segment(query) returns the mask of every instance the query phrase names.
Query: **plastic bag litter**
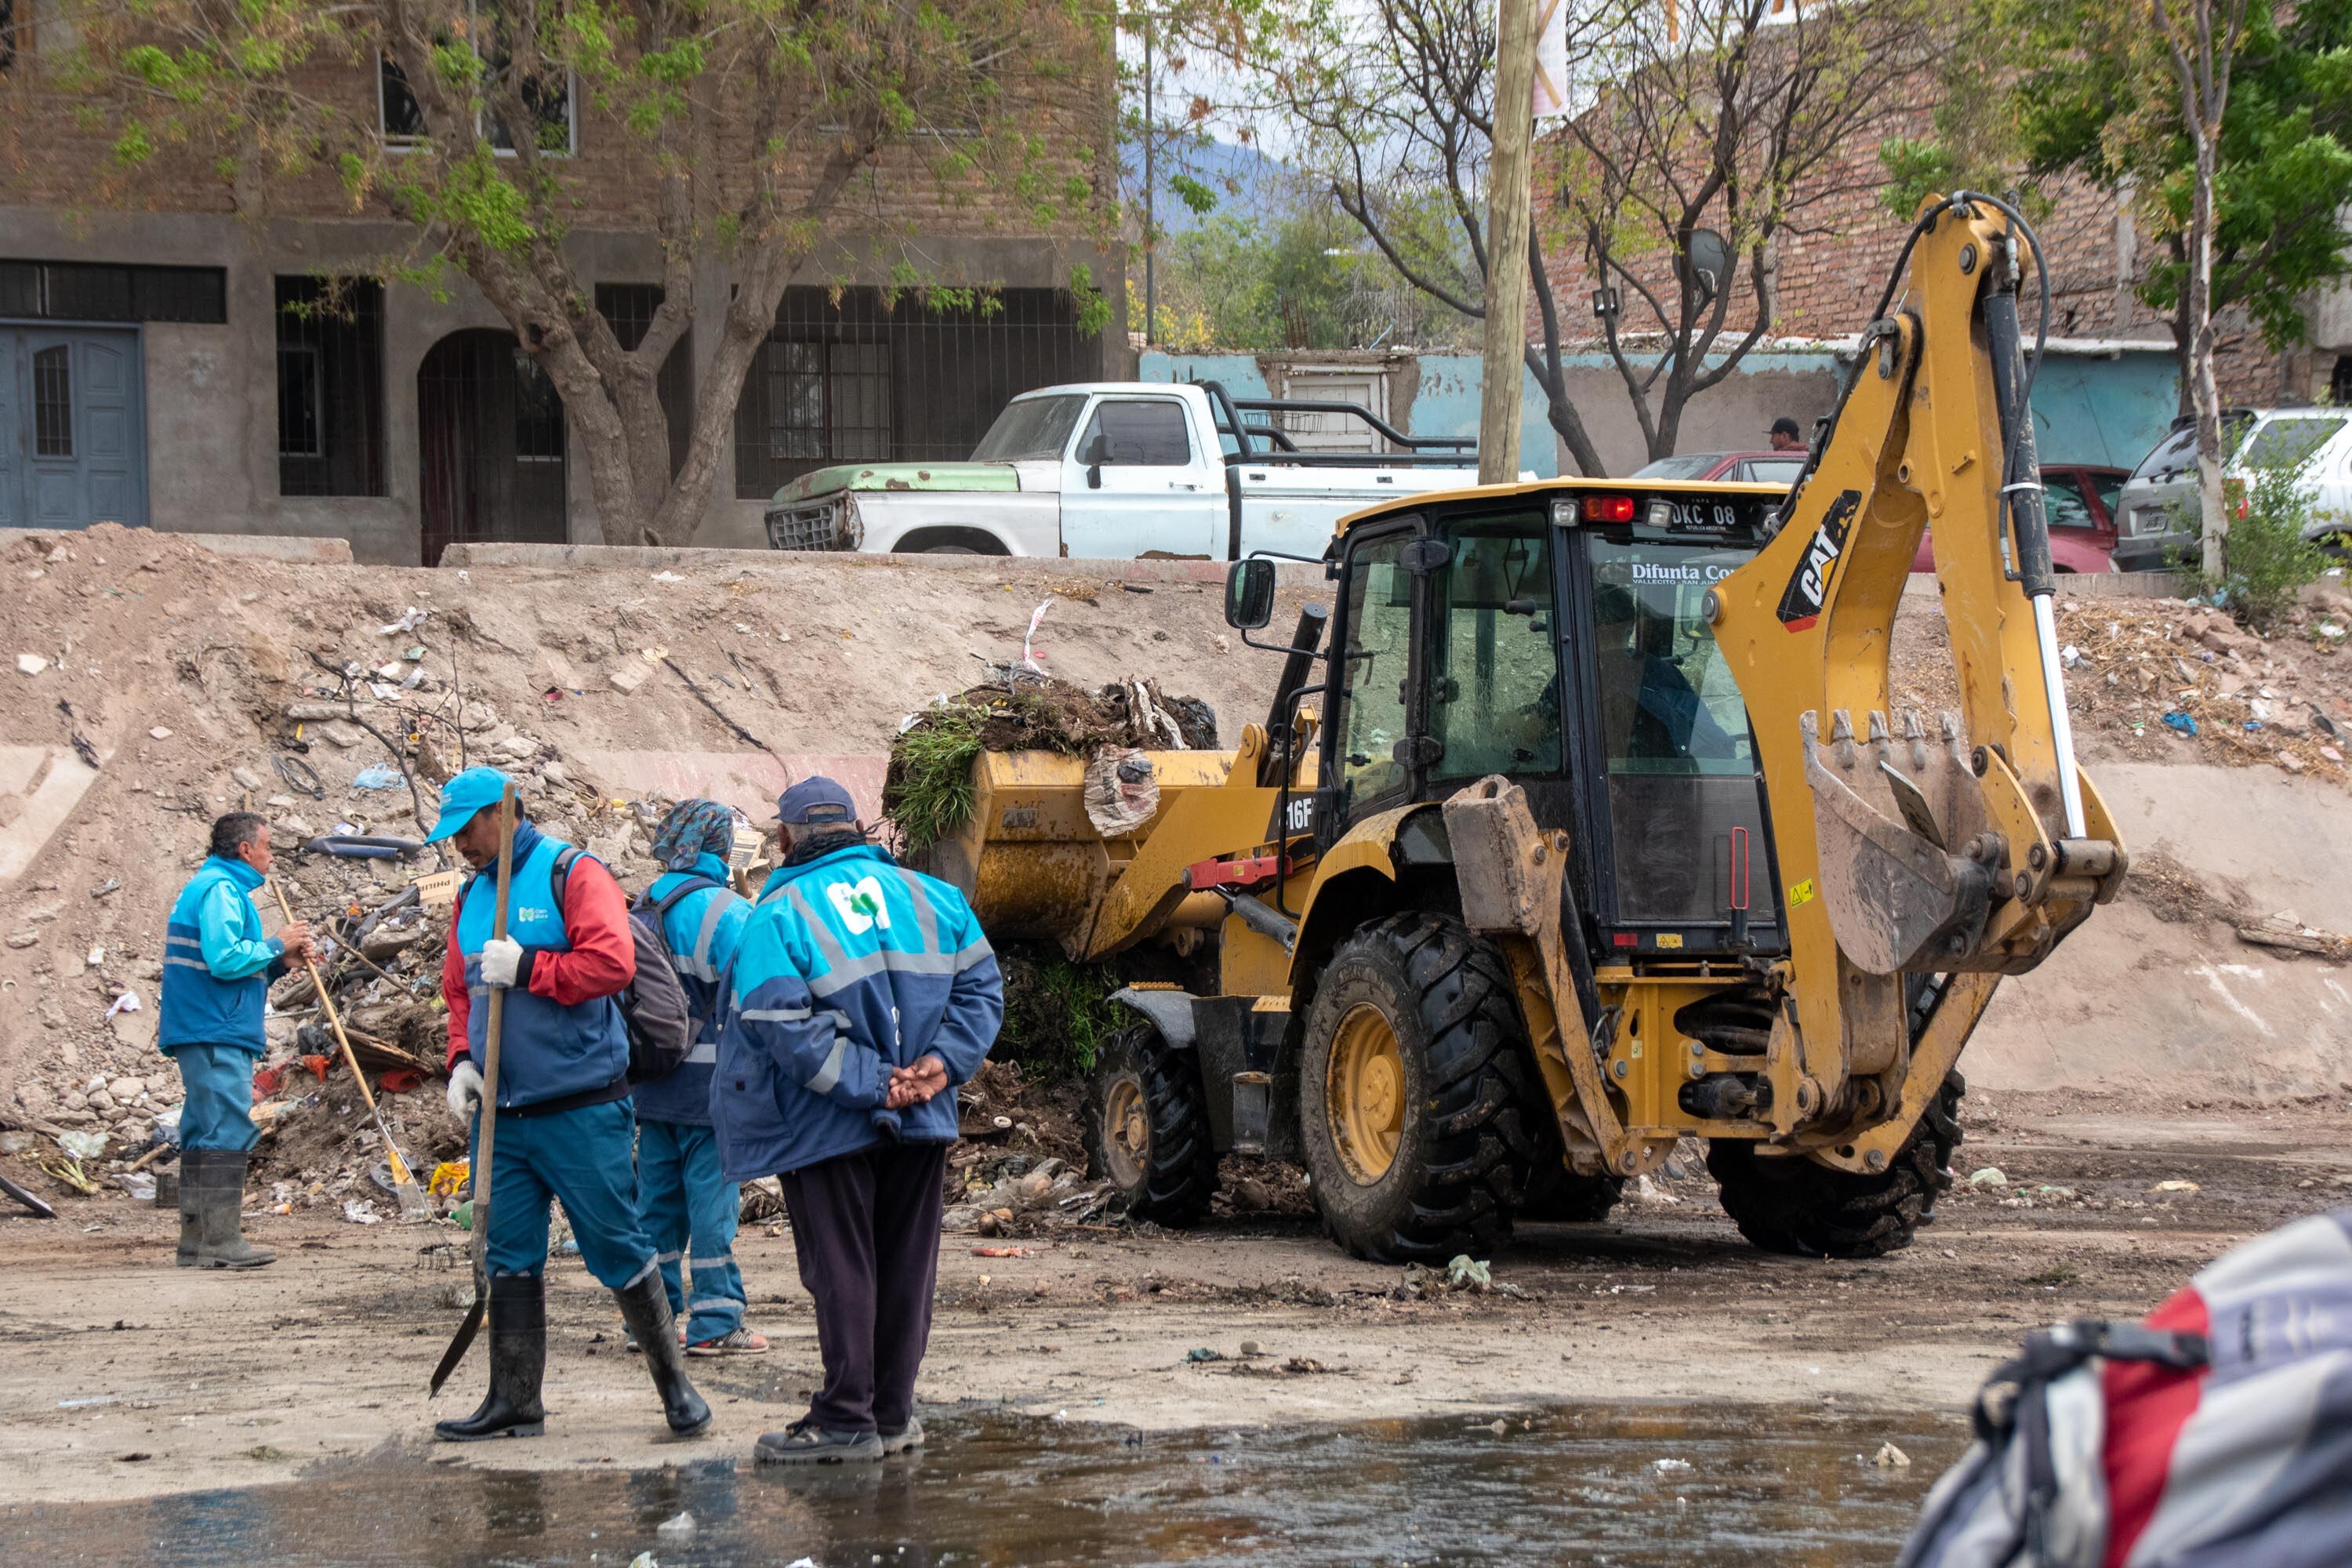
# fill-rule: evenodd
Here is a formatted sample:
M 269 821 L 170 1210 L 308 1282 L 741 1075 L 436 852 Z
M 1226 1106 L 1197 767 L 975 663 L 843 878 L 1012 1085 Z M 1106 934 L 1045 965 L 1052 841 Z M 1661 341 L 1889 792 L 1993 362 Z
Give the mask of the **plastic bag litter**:
M 363 790 L 381 790 L 393 788 L 402 784 L 404 776 L 397 770 L 385 764 L 377 763 L 362 770 L 353 779 L 352 787 Z
M 78 1160 L 95 1159 L 103 1153 L 108 1142 L 107 1135 L 100 1132 L 68 1131 L 58 1134 L 57 1141 L 60 1148 L 68 1155 Z
M 1098 750 L 1085 772 L 1083 800 L 1090 823 L 1104 839 L 1122 837 L 1139 830 L 1157 815 L 1160 805 L 1160 790 L 1151 761 L 1142 751 L 1107 746 Z
M 396 622 L 379 627 L 379 636 L 392 636 L 412 630 L 424 622 L 431 614 L 430 609 L 410 606 Z

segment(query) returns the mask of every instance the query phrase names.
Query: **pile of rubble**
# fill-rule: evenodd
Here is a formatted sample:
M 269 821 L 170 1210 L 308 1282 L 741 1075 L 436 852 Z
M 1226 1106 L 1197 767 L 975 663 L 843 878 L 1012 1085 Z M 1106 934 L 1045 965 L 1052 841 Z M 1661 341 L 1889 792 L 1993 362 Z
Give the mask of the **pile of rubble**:
M 2352 626 L 2352 597 L 2333 581 L 2315 590 L 2268 635 L 2241 626 L 2221 610 L 2183 600 L 2065 600 L 2058 620 L 2076 732 L 2139 759 L 2179 758 L 2186 748 L 2204 760 L 2242 764 L 2271 763 L 2286 772 L 2347 780 L 2346 759 L 2352 743 L 2352 660 L 2344 651 Z

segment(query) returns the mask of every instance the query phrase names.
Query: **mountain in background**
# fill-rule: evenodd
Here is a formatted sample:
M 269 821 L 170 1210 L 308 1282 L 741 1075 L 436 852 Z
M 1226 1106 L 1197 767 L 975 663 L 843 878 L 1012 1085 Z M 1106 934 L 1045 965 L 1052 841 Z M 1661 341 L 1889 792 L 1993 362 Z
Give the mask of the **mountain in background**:
M 1290 166 L 1245 145 L 1215 141 L 1160 153 L 1155 169 L 1158 198 L 1156 218 L 1163 233 L 1173 236 L 1194 231 L 1210 216 L 1219 213 L 1247 218 L 1269 218 L 1296 205 L 1303 176 Z M 1145 195 L 1140 147 L 1129 146 L 1122 150 L 1127 170 L 1123 182 L 1124 199 L 1139 216 Z M 1198 180 L 1214 194 L 1218 203 L 1209 215 L 1197 214 L 1171 188 L 1171 176 L 1180 174 Z

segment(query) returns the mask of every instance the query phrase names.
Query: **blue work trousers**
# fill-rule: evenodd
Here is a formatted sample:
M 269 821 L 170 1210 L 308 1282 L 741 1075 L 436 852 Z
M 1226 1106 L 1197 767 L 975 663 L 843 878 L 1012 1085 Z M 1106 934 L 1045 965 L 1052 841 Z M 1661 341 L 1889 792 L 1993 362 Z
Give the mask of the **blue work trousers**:
M 171 1052 L 183 1081 L 184 1100 L 179 1127 L 179 1144 L 182 1149 L 245 1152 L 254 1148 L 258 1134 L 250 1116 L 255 1054 L 242 1047 L 226 1045 L 186 1045 Z
M 687 1323 L 688 1342 L 698 1344 L 719 1339 L 742 1326 L 746 1299 L 741 1276 L 730 1249 L 738 1226 L 740 1189 L 724 1179 L 715 1131 L 710 1127 L 648 1120 L 638 1122 L 637 1176 L 641 1213 L 654 1247 L 675 1317 Z M 681 1289 L 681 1263 L 688 1289 Z
M 600 1282 L 615 1290 L 632 1286 L 654 1268 L 654 1249 L 638 1216 L 633 1152 L 635 1131 L 633 1106 L 625 1099 L 541 1116 L 499 1115 L 490 1173 L 487 1264 L 491 1275 L 542 1274 L 549 1251 L 551 1198 L 561 1198 L 586 1267 Z M 478 1161 L 478 1115 L 473 1149 Z

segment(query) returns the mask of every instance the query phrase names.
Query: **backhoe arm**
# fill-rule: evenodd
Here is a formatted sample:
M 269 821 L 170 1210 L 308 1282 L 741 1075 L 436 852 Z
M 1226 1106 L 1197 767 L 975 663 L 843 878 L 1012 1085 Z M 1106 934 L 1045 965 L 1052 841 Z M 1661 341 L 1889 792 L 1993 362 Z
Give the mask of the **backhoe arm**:
M 1868 327 L 1851 384 L 1774 540 L 1714 591 L 1714 631 L 1747 701 L 1767 786 L 1790 955 L 1778 973 L 1780 1007 L 1767 1060 L 1776 1124 L 1825 1123 L 1818 1157 L 1856 1169 L 1878 1169 L 1943 1078 L 2002 974 L 2024 973 L 2120 886 L 2126 857 L 2103 801 L 2075 766 L 2055 645 L 2052 573 L 2017 310 L 2019 281 L 2043 265 L 2021 216 L 1992 199 L 1966 194 L 1927 203 L 1909 247 L 1909 291 Z M 1930 524 L 1960 706 L 1937 715 L 1891 711 L 1888 652 L 1895 615 L 1923 529 Z M 1837 1130 L 1881 1124 L 1851 1140 Z

